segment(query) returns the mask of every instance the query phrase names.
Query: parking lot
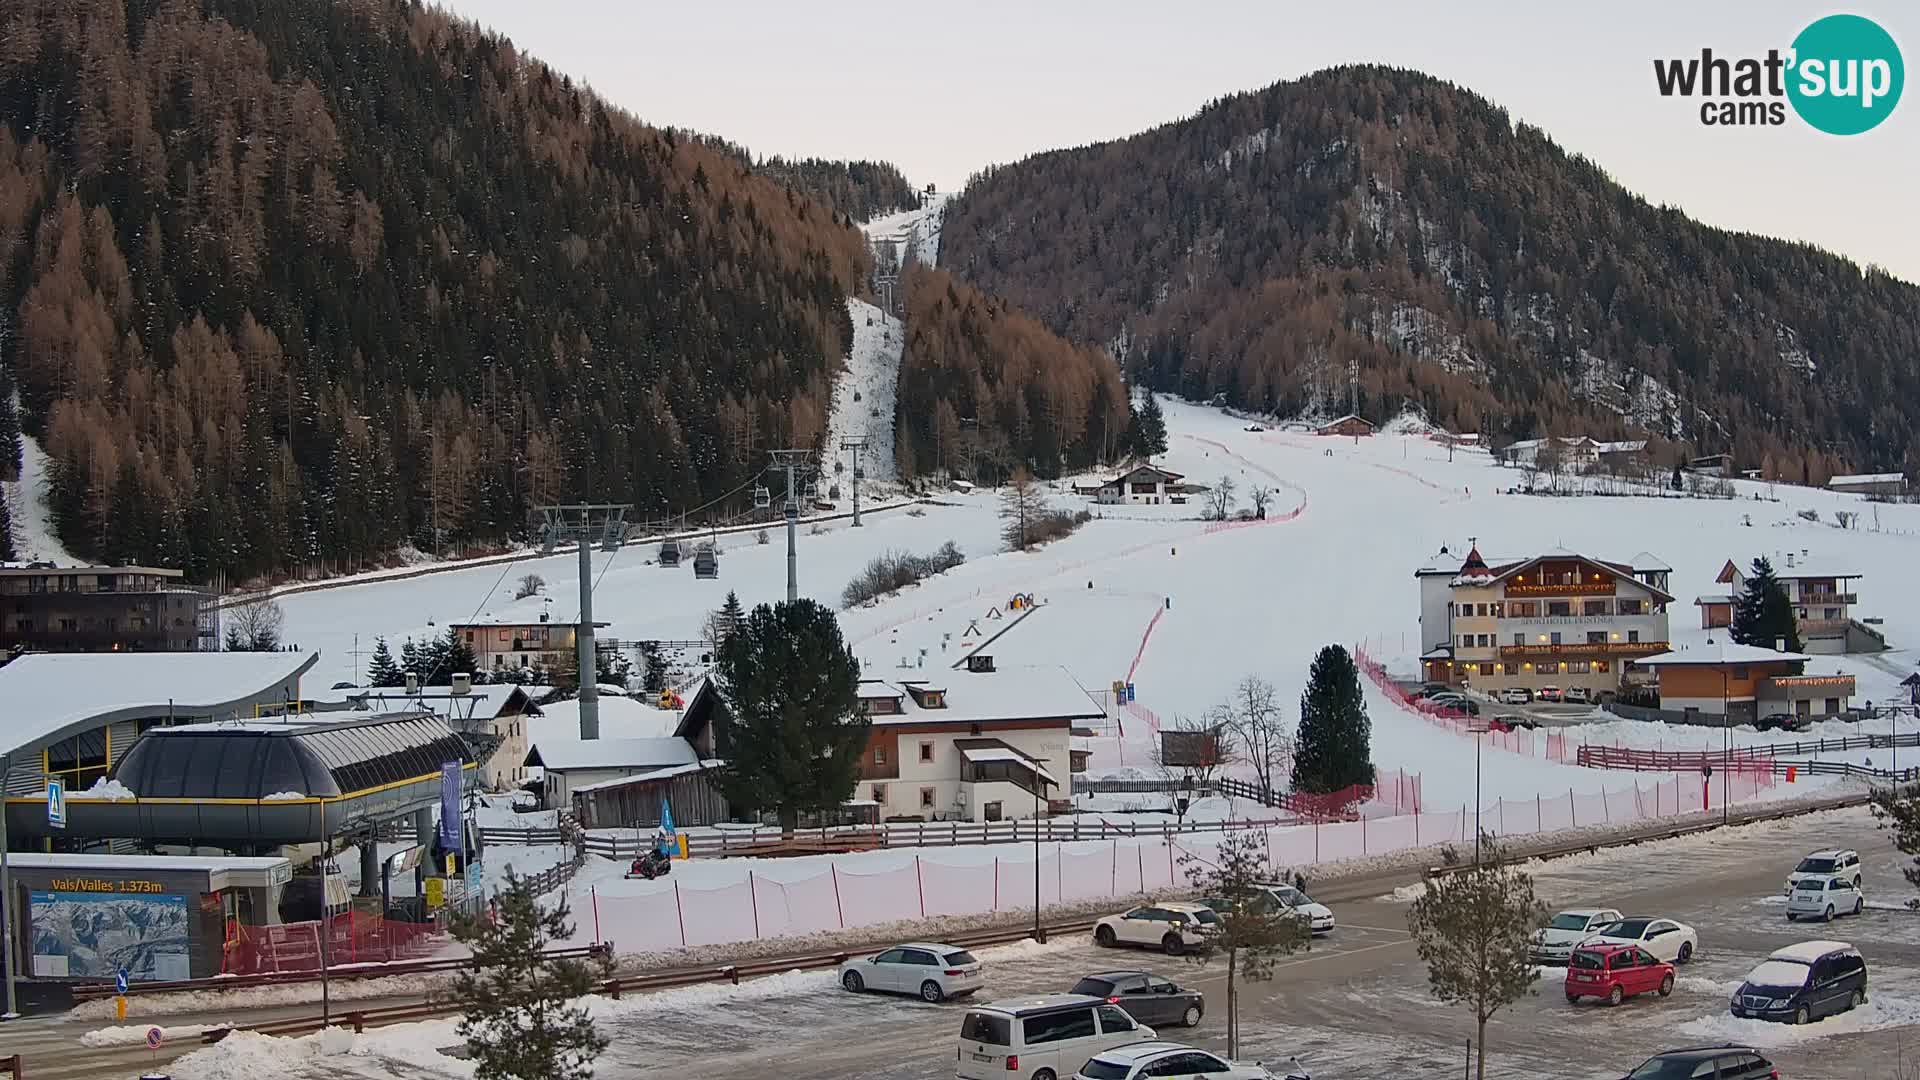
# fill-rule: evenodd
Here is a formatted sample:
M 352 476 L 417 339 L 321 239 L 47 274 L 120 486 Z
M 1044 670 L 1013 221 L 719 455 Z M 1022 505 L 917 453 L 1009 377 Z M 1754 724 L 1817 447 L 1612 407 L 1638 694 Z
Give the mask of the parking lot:
M 1808 850 L 1832 844 L 1857 847 L 1866 859 L 1869 901 L 1892 904 L 1900 858 L 1864 811 L 1844 811 L 1548 863 L 1535 867 L 1541 898 L 1556 906 L 1599 904 L 1678 918 L 1700 931 L 1701 956 L 1682 969 L 1673 997 L 1638 999 L 1617 1008 L 1564 1002 L 1560 970 L 1548 968 L 1537 993 L 1497 1019 L 1489 1030 L 1489 1076 L 1567 1079 L 1618 1077 L 1653 1051 L 1672 1046 L 1732 1040 L 1762 1045 L 1787 1077 L 1862 1080 L 1892 1077 L 1904 1041 L 1910 1059 L 1920 1046 L 1920 915 L 1882 908 L 1827 926 L 1787 924 L 1778 896 L 1785 872 Z M 672 1076 L 902 1079 L 950 1077 L 962 1005 L 845 995 L 826 973 L 792 974 L 778 993 L 744 993 L 683 1007 L 663 998 L 658 1012 L 615 1022 L 615 1044 L 598 1073 L 606 1078 Z M 1457 1075 L 1472 1026 L 1467 1013 L 1433 1003 L 1405 929 L 1405 899 L 1380 897 L 1333 903 L 1342 925 L 1334 936 L 1283 962 L 1272 981 L 1243 988 L 1244 1056 L 1273 1061 L 1297 1054 L 1318 1080 Z M 1858 1012 L 1798 1029 L 1730 1018 L 1726 1002 L 1745 972 L 1771 949 L 1817 937 L 1835 937 L 1858 944 L 1870 962 L 1871 1002 Z M 1224 974 L 1148 953 L 1102 950 L 1082 941 L 983 952 L 990 980 L 982 999 L 1064 989 L 1083 973 L 1128 964 L 1151 968 L 1208 993 L 1210 1013 L 1196 1031 L 1168 1030 L 1162 1036 L 1223 1049 Z

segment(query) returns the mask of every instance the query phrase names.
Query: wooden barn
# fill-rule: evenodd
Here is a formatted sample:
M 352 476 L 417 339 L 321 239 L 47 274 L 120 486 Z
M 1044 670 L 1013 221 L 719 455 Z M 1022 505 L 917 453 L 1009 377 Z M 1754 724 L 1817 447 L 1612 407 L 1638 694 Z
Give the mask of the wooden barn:
M 1327 423 L 1316 429 L 1316 434 L 1330 436 L 1366 436 L 1374 433 L 1374 425 L 1360 416 L 1349 414 Z

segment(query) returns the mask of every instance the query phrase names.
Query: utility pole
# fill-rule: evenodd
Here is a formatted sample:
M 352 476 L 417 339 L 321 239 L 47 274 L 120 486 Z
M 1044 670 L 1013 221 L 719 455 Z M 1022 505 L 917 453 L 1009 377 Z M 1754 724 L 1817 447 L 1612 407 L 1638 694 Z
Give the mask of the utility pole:
M 626 512 L 631 508 L 629 504 L 574 504 L 541 507 L 544 535 L 543 554 L 551 554 L 562 542 L 573 541 L 578 543 L 579 613 L 576 637 L 581 740 L 599 739 L 597 671 L 592 604 L 593 581 L 591 563 L 592 542 L 598 538 L 604 551 L 616 551 L 624 539 Z
M 783 507 L 787 536 L 787 580 L 786 601 L 792 604 L 797 598 L 797 561 L 796 544 L 797 522 L 800 510 L 797 478 L 811 469 L 812 451 L 798 449 L 769 450 L 774 467 L 784 469 L 787 477 L 787 496 Z
M 859 492 L 859 484 L 863 476 L 862 456 L 869 443 L 869 437 L 864 434 L 844 437 L 840 442 L 840 448 L 849 451 L 852 464 L 851 476 L 852 508 L 852 527 L 861 527 Z
M 0 1019 L 13 1019 L 18 1016 L 16 992 L 15 957 L 12 902 L 10 871 L 7 854 L 9 845 L 6 828 L 4 805 L 0 803 L 0 932 L 5 935 L 0 944 L 4 946 L 4 957 L 0 957 L 5 966 L 5 1013 Z M 10 774 L 11 762 L 10 754 L 0 754 L 0 784 Z

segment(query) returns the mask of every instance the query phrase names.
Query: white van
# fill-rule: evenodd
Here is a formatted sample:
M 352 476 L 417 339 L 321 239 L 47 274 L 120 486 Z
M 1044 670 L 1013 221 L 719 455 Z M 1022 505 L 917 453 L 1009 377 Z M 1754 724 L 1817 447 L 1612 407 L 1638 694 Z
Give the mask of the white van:
M 1158 1037 L 1152 1029 L 1136 1023 L 1123 1009 L 1100 998 L 1083 995 L 1059 994 L 1004 1000 L 970 1008 L 963 1017 L 957 1050 L 957 1080 L 1061 1080 L 1072 1076 L 1091 1057 L 1113 1047 Z

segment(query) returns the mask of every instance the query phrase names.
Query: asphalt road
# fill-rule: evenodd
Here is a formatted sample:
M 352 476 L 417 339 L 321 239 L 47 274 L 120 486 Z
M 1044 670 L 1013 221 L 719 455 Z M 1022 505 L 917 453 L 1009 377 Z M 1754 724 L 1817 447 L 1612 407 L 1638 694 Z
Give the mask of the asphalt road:
M 1674 1046 L 1730 1041 L 1758 1044 L 1792 1080 L 1885 1080 L 1920 1055 L 1920 914 L 1879 908 L 1828 927 L 1788 924 L 1777 898 L 1785 872 L 1808 850 L 1837 844 L 1862 850 L 1869 902 L 1894 902 L 1902 859 L 1863 809 L 1819 814 L 1539 864 L 1533 868 L 1541 898 L 1553 906 L 1604 906 L 1677 918 L 1698 928 L 1702 948 L 1670 998 L 1634 1000 L 1619 1008 L 1564 1002 L 1558 969 L 1547 969 L 1536 994 L 1495 1019 L 1489 1030 L 1488 1076 L 1508 1080 L 1593 1080 L 1621 1075 L 1653 1051 Z M 683 1077 L 801 1080 L 943 1080 L 951 1076 L 962 1004 L 925 1005 L 914 1000 L 844 993 L 827 972 L 798 972 L 733 987 L 711 986 L 632 998 L 602 1020 L 613 1044 L 596 1068 L 601 1080 Z M 1432 1000 L 1405 928 L 1406 901 L 1391 897 L 1392 878 L 1325 890 L 1342 924 L 1335 934 L 1280 962 L 1271 981 L 1242 985 L 1243 1056 L 1275 1062 L 1296 1054 L 1318 1080 L 1461 1076 L 1471 1017 Z M 1772 949 L 1815 937 L 1835 937 L 1858 944 L 1869 960 L 1871 1002 L 1860 1011 L 1799 1029 L 1730 1019 L 1726 1000 L 1745 971 Z M 1164 1030 L 1161 1036 L 1224 1050 L 1225 973 L 1144 952 L 1102 950 L 1083 939 L 981 951 L 990 973 L 983 999 L 1065 989 L 1089 971 L 1122 966 L 1147 967 L 1207 993 L 1209 1013 L 1197 1030 Z M 15 1052 L 15 1035 L 30 1037 L 46 1049 L 22 1048 L 36 1077 L 133 1077 L 146 1055 L 102 1050 L 49 1054 L 53 1042 L 74 1039 L 73 1026 L 48 1021 L 42 1034 L 25 1027 L 3 1029 L 1 1052 Z M 353 1055 L 286 1063 L 283 1080 L 447 1076 L 405 1049 L 385 1051 L 376 1037 Z M 194 1076 L 189 1062 L 174 1070 L 180 1080 Z

